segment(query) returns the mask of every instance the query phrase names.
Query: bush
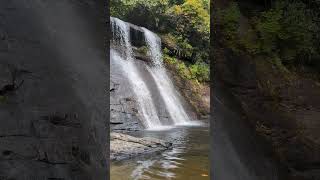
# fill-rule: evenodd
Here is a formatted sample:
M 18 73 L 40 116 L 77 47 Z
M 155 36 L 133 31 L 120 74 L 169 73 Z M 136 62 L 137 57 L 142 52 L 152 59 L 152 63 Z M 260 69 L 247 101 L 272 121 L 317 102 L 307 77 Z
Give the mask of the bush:
M 176 68 L 179 75 L 184 78 L 191 80 L 195 80 L 199 82 L 208 82 L 210 79 L 210 69 L 208 64 L 199 62 L 195 64 L 189 64 L 183 61 L 179 60 L 174 57 L 168 56 L 169 55 L 164 55 L 165 64 L 166 63 L 173 65 Z
M 210 70 L 208 65 L 204 63 L 198 63 L 194 64 L 190 66 L 190 70 L 192 75 L 193 76 L 191 77 L 196 79 L 200 82 L 208 82 L 210 77 Z

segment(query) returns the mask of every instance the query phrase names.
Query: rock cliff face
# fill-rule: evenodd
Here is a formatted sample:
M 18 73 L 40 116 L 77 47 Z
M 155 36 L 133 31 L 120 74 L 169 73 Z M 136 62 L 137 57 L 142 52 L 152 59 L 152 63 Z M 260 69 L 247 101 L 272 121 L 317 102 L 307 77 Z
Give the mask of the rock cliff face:
M 258 136 L 262 136 L 269 144 L 275 156 L 286 168 L 290 169 L 290 178 L 307 179 L 312 179 L 319 176 L 319 157 L 319 133 L 320 125 L 318 120 L 320 107 L 317 100 L 320 90 L 316 83 L 309 80 L 298 77 L 290 80 L 286 80 L 280 70 L 273 66 L 271 63 L 260 60 L 257 62 L 249 57 L 230 56 L 231 52 L 220 54 L 215 65 L 217 79 L 216 82 L 216 87 L 229 92 L 233 95 L 235 103 L 239 105 L 245 118 L 252 126 Z
M 215 30 L 214 55 L 214 68 L 215 88 L 219 91 L 226 91 L 233 95 L 234 106 L 241 109 L 242 115 L 255 131 L 255 134 L 265 140 L 273 152 L 274 157 L 289 171 L 288 179 L 319 179 L 320 175 L 320 149 L 319 132 L 320 126 L 319 122 L 320 102 L 320 88 L 318 83 L 295 74 L 285 71 L 271 62 L 268 58 L 259 56 L 254 57 L 234 54 L 231 50 L 227 49 L 219 40 L 219 30 Z M 223 8 L 226 4 L 219 3 L 216 5 Z M 224 97 L 218 97 L 223 101 Z
M 111 64 L 112 70 L 110 76 L 111 81 L 110 82 L 110 125 L 111 131 L 122 132 L 137 131 L 143 129 L 143 125 L 138 116 L 137 105 L 132 91 L 130 91 L 130 86 L 128 80 L 123 76 L 122 71 Z
M 107 179 L 108 140 L 107 111 L 106 81 L 108 74 L 107 59 L 104 46 L 105 19 L 103 11 L 103 3 L 92 0 L 82 0 L 78 1 L 70 0 L 52 1 L 28 0 L 24 1 L 14 0 L 2 0 L 0 4 L 0 121 L 0 179 L 103 179 Z

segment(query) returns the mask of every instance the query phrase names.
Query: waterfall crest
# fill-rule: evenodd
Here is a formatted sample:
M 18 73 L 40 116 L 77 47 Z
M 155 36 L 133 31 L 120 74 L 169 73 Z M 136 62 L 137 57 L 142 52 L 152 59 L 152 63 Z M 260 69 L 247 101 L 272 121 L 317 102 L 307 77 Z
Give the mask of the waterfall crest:
M 113 34 L 110 51 L 111 63 L 119 67 L 124 75 L 129 81 L 131 90 L 134 92 L 137 104 L 138 113 L 142 122 L 147 129 L 158 129 L 169 128 L 159 119 L 159 110 L 156 108 L 153 96 L 151 91 L 148 87 L 141 73 L 137 63 L 135 63 L 135 58 L 133 52 L 133 48 L 130 35 L 130 24 L 123 21 L 117 18 L 111 17 L 112 36 Z M 171 126 L 178 125 L 188 125 L 192 124 L 190 118 L 186 112 L 180 98 L 179 92 L 175 88 L 167 73 L 162 61 L 161 42 L 160 38 L 157 35 L 145 28 L 139 27 L 143 33 L 145 42 L 148 48 L 148 54 L 150 57 L 151 65 L 146 65 L 145 67 L 146 71 L 150 74 L 160 94 L 160 96 L 164 103 L 166 111 L 172 122 Z

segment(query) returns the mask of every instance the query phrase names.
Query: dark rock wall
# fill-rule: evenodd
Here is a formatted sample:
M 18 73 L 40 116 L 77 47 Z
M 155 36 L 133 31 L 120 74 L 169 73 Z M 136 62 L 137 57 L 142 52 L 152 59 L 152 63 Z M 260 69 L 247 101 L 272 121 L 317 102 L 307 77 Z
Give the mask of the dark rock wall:
M 232 94 L 234 103 L 241 109 L 242 115 L 250 125 L 255 132 L 255 135 L 265 140 L 264 142 L 273 153 L 273 158 L 279 161 L 283 167 L 288 168 L 288 179 L 294 178 L 312 180 L 320 177 L 320 168 L 318 164 L 320 161 L 319 131 L 320 125 L 318 120 L 320 107 L 317 99 L 320 95 L 320 88 L 312 81 L 298 77 L 287 76 L 279 69 L 265 59 L 252 59 L 252 57 L 240 56 L 234 56 L 229 52 L 225 52 L 221 54 L 217 53 L 216 70 L 216 75 L 215 88 L 219 90 L 227 91 Z M 288 77 L 293 79 L 286 80 Z M 219 97 L 223 100 L 225 97 Z
M 217 27 L 210 32 L 213 32 L 213 48 L 212 55 L 213 59 L 214 85 L 214 98 L 217 97 L 221 102 L 225 102 L 227 96 L 219 95 L 215 93 L 220 91 L 229 93 L 232 97 L 232 104 L 223 104 L 231 109 L 237 109 L 244 120 L 243 123 L 247 123 L 253 133 L 265 146 L 270 157 L 275 160 L 280 162 L 281 166 L 289 173 L 284 173 L 287 179 L 309 179 L 311 180 L 320 178 L 320 170 L 319 165 L 320 159 L 319 132 L 320 126 L 319 122 L 320 96 L 320 88 L 317 83 L 284 70 L 267 57 L 259 56 L 254 57 L 243 54 L 235 54 L 225 46 L 221 40 L 221 33 Z M 226 4 L 220 3 L 215 4 L 215 7 L 225 8 Z M 232 127 L 224 122 L 216 122 L 223 124 L 227 127 Z M 213 114 L 220 113 L 214 110 Z
M 107 95 L 106 90 L 108 74 L 107 58 L 105 54 L 104 37 L 106 29 L 104 14 L 104 3 L 92 0 L 81 1 L 65 0 L 53 1 L 27 0 L 23 1 L 17 0 L 2 0 L 0 4 L 0 85 L 1 92 L 0 97 L 0 179 L 107 179 L 108 140 L 107 113 Z

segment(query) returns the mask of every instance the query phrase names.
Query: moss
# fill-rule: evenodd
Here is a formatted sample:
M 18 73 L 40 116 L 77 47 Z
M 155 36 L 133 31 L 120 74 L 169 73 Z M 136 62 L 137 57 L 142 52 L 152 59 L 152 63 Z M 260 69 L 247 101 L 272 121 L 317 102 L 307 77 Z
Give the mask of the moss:
M 3 104 L 7 102 L 8 99 L 7 96 L 0 96 L 0 103 L 4 103 Z
M 170 56 L 166 54 L 164 54 L 164 61 L 165 63 L 173 65 L 178 63 L 176 58 Z
M 142 46 L 138 48 L 137 51 L 139 53 L 146 56 L 148 55 L 148 47 L 144 46 Z

